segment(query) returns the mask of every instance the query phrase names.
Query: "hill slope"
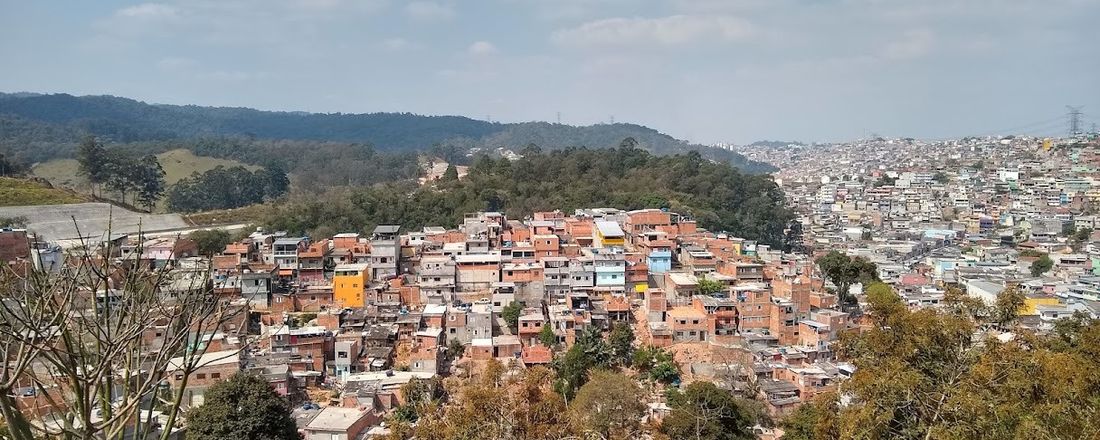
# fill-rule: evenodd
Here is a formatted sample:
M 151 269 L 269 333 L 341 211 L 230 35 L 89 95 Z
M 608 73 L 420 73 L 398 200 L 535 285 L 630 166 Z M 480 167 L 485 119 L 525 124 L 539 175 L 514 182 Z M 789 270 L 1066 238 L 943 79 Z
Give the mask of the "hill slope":
M 24 161 L 36 162 L 66 155 L 55 148 L 28 150 L 31 145 L 72 143 L 85 132 L 118 142 L 201 138 L 225 136 L 244 136 L 267 139 L 308 140 L 369 143 L 381 151 L 402 151 L 425 150 L 437 144 L 451 144 L 464 147 L 518 148 L 533 142 L 548 149 L 582 146 L 593 148 L 615 147 L 625 137 L 635 137 L 640 147 L 655 154 L 664 155 L 697 151 L 707 158 L 733 164 L 748 172 L 767 172 L 775 170 L 766 164 L 751 161 L 734 152 L 690 144 L 646 127 L 630 124 L 601 124 L 582 127 L 536 122 L 506 124 L 486 122 L 458 116 L 425 116 L 408 113 L 326 114 L 263 111 L 246 108 L 156 105 L 125 98 L 106 96 L 0 94 L 0 145 Z
M 234 160 L 195 155 L 191 150 L 179 148 L 156 154 L 158 160 L 165 172 L 165 180 L 168 185 L 173 184 L 195 172 L 201 173 L 212 169 L 218 166 L 229 168 L 235 166 L 242 166 L 253 171 L 260 168 L 253 165 L 247 165 Z M 32 167 L 31 171 L 33 175 L 47 180 L 54 185 L 86 190 L 86 183 L 79 173 L 79 165 L 75 159 L 54 159 L 43 163 L 39 163 Z
M 65 204 L 86 202 L 87 198 L 66 189 L 54 188 L 48 184 L 38 181 L 5 177 L 0 177 L 0 206 L 20 206 Z

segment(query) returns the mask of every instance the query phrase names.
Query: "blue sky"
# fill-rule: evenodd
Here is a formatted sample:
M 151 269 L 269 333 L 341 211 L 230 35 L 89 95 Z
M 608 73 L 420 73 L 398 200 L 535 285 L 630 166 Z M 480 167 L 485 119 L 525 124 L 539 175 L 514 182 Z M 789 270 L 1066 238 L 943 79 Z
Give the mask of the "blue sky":
M 694 142 L 749 142 L 761 139 L 820 141 L 852 139 L 870 134 L 940 138 L 994 133 L 1013 128 L 1042 135 L 1064 132 L 1064 105 L 1083 105 L 1088 122 L 1100 121 L 1100 0 L 464 0 L 460 1 L 332 0 L 166 0 L 158 2 L 0 0 L 0 90 L 119 95 L 157 103 L 215 105 L 323 112 L 405 111 L 426 114 L 456 114 L 502 121 L 555 120 L 558 111 L 564 123 L 637 122 Z

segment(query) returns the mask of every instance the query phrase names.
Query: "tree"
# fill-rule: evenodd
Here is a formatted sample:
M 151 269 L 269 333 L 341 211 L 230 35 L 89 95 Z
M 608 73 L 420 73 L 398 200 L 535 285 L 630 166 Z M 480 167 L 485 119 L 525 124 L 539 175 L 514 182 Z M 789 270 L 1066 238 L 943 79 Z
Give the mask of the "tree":
M 0 176 L 21 176 L 27 172 L 27 168 L 25 164 L 16 161 L 7 157 L 2 153 L 0 153 Z
M 548 439 L 567 438 L 573 434 L 568 418 L 570 412 L 561 396 L 551 391 L 552 373 L 542 366 L 523 370 L 519 375 L 504 377 L 505 366 L 498 361 L 490 360 L 481 374 L 462 385 L 456 391 L 456 399 L 446 406 L 435 403 L 423 404 L 418 407 L 416 426 L 412 427 L 401 421 L 390 425 L 396 427 L 387 438 L 396 439 L 440 440 L 457 438 L 472 439 L 489 439 L 518 438 Z
M 720 389 L 711 382 L 698 381 L 690 384 L 681 391 L 673 389 L 669 392 L 669 405 L 672 409 L 670 413 L 661 423 L 661 431 L 672 438 L 713 439 L 750 439 L 755 438 L 750 428 L 756 423 L 752 418 L 752 411 L 729 391 Z
M 465 345 L 458 339 L 450 339 L 447 343 L 447 348 L 446 355 L 449 362 L 453 362 L 455 360 L 460 358 L 464 353 L 465 349 Z
M 831 392 L 818 395 L 811 400 L 800 405 L 796 411 L 784 419 L 781 424 L 784 431 L 783 438 L 789 440 L 822 440 L 839 438 L 837 413 L 839 413 L 838 396 Z
M 106 150 L 100 142 L 93 136 L 84 136 L 79 145 L 77 151 L 77 159 L 79 166 L 79 173 L 87 179 L 93 186 L 93 193 L 96 186 L 103 184 L 106 180 L 108 175 L 106 165 L 108 159 Z
M 290 416 L 288 404 L 271 386 L 266 380 L 256 375 L 242 372 L 235 374 L 227 381 L 216 383 L 205 391 L 204 403 L 188 412 L 188 437 L 198 440 L 239 439 L 290 440 L 301 438 L 294 421 Z
M 407 422 L 416 422 L 419 417 L 419 412 L 427 405 L 443 403 L 447 396 L 446 391 L 439 375 L 428 379 L 414 378 L 401 387 L 404 404 L 400 405 L 395 413 L 395 419 Z
M 789 253 L 801 253 L 805 252 L 804 243 L 804 230 L 801 222 L 796 219 L 792 219 L 788 224 L 787 232 L 785 234 L 783 251 Z
M 256 172 L 255 177 L 262 185 L 264 197 L 274 199 L 284 194 L 288 191 L 290 183 L 286 171 L 278 164 L 271 164 L 266 167 Z
M 876 322 L 885 322 L 892 316 L 898 313 L 906 307 L 900 296 L 896 294 L 890 286 L 881 282 L 874 282 L 867 287 L 866 291 L 866 295 L 869 306 L 868 312 Z
M 609 336 L 608 344 L 611 354 L 611 364 L 618 366 L 626 366 L 631 363 L 633 355 L 633 344 L 635 337 L 632 326 L 626 323 L 615 323 Z
M 1056 371 L 1091 371 L 1100 365 L 1100 322 L 1080 315 L 1057 322 L 1049 335 L 1018 331 L 1015 339 L 1005 342 L 974 332 L 990 322 L 960 306 L 965 298 L 957 289 L 948 289 L 943 309 L 892 307 L 898 299 L 877 288 L 867 296 L 875 320 L 860 332 L 842 335 L 837 354 L 854 364 L 857 372 L 842 386 L 847 403 L 839 406 L 836 395 L 827 395 L 806 404 L 783 422 L 791 438 L 896 438 L 921 439 L 1020 438 L 1086 438 L 1100 428 L 1100 378 L 1072 373 L 1060 374 Z
M 137 201 L 148 210 L 152 211 L 156 204 L 164 194 L 165 190 L 165 173 L 155 155 L 145 155 L 137 165 L 132 178 L 135 182 L 135 186 L 137 191 Z
M 231 332 L 230 322 L 238 328 L 245 310 L 213 295 L 209 272 L 176 273 L 169 269 L 130 270 L 100 256 L 113 254 L 116 250 L 110 245 L 103 249 L 74 256 L 76 261 L 57 272 L 38 271 L 18 272 L 6 267 L 0 268 L 0 338 L 0 356 L 8 360 L 8 368 L 0 369 L 0 412 L 9 427 L 12 440 L 28 440 L 45 437 L 113 439 L 169 437 L 171 430 L 158 428 L 158 422 L 140 414 L 154 406 L 162 409 L 168 427 L 175 427 L 186 386 L 205 356 L 207 344 L 193 345 L 197 337 L 219 331 Z M 36 394 L 50 397 L 40 401 L 53 416 L 54 424 L 34 424 L 12 396 L 25 387 L 34 387 Z M 90 301 L 87 292 L 107 292 L 110 302 Z M 169 389 L 163 387 L 172 378 L 177 378 Z M 156 338 L 147 330 L 160 329 Z M 238 356 L 235 351 L 224 356 Z
M 634 380 L 620 373 L 604 370 L 598 370 L 593 372 L 589 381 L 579 389 L 575 398 L 570 404 L 570 412 L 573 418 L 581 426 L 583 431 L 597 433 L 602 439 L 636 439 L 640 433 L 640 421 L 646 407 L 643 402 L 643 392 Z
M 579 333 L 573 346 L 562 355 L 555 358 L 552 364 L 559 378 L 555 383 L 555 389 L 568 400 L 572 398 L 577 390 L 587 382 L 589 369 L 608 366 L 610 359 L 610 350 L 607 343 L 603 340 L 599 329 L 594 326 L 588 326 Z
M 843 303 L 850 304 L 855 303 L 855 299 L 850 293 L 850 286 L 856 282 L 866 283 L 878 280 L 877 265 L 861 257 L 852 258 L 836 250 L 832 250 L 825 255 L 818 258 L 816 263 L 824 274 L 837 288 L 837 294 Z
M 228 231 L 220 229 L 207 229 L 191 232 L 187 237 L 196 242 L 200 254 L 206 256 L 211 256 L 223 252 L 228 244 L 232 243 L 232 238 Z
M 543 324 L 539 334 L 539 339 L 541 344 L 549 348 L 553 348 L 557 346 L 558 342 L 557 337 L 554 333 L 550 323 L 548 322 L 543 322 Z
M 941 171 L 937 171 L 932 177 L 933 181 L 938 182 L 936 183 L 944 184 L 948 182 L 949 178 L 945 173 Z
M 1042 254 L 1037 260 L 1033 261 L 1030 267 L 1030 272 L 1033 277 L 1037 277 L 1049 271 L 1053 268 L 1053 260 L 1046 254 Z
M 1025 306 L 1026 297 L 1022 291 L 1015 287 L 1011 287 L 1005 289 L 997 295 L 992 311 L 993 322 L 1003 327 L 1007 326 L 1018 318 L 1021 308 Z
M 457 168 L 454 164 L 448 164 L 448 165 L 440 179 L 443 182 L 453 182 L 458 181 L 459 178 Z
M 518 328 L 518 321 L 523 311 L 522 305 L 515 301 L 513 301 L 503 308 L 501 315 L 509 327 L 514 330 Z
M 715 296 L 726 291 L 726 286 L 719 281 L 707 278 L 699 278 L 697 286 L 698 292 L 700 295 L 711 296 Z

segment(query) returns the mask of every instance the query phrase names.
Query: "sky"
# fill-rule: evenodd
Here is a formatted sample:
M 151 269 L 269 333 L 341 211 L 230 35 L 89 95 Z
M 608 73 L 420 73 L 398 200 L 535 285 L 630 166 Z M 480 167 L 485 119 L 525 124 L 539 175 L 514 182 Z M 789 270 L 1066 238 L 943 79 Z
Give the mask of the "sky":
M 118 95 L 153 103 L 240 106 L 271 110 L 360 113 L 385 111 L 459 115 L 505 122 L 540 120 L 582 125 L 613 121 L 639 123 L 696 143 L 746 143 L 758 140 L 842 141 L 871 135 L 943 138 L 1015 132 L 1048 135 L 1066 132 L 1066 105 L 1083 106 L 1085 124 L 1100 123 L 1100 0 L 323 0 L 165 0 L 156 2 L 0 0 L 0 91 Z

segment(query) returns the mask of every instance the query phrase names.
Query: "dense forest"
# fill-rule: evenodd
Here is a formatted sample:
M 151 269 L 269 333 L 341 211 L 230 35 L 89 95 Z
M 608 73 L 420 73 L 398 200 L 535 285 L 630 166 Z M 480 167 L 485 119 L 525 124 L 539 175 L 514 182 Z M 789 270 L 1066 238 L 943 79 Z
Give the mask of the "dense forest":
M 407 113 L 331 114 L 262 111 L 244 108 L 154 105 L 120 97 L 22 94 L 0 94 L 0 150 L 17 160 L 30 164 L 58 157 L 69 157 L 82 135 L 95 135 L 107 144 L 235 137 L 250 139 L 336 142 L 370 145 L 381 151 L 406 152 L 427 150 L 435 145 L 454 146 L 465 151 L 471 149 L 519 148 L 532 142 L 549 149 L 582 146 L 593 148 L 614 147 L 624 137 L 636 138 L 639 147 L 655 154 L 675 154 L 696 151 L 708 159 L 730 163 L 746 172 L 769 172 L 775 169 L 730 151 L 690 144 L 646 127 L 630 124 L 601 124 L 579 127 L 541 122 L 515 123 L 494 123 L 455 116 L 424 116 Z
M 481 155 L 474 160 L 466 177 L 457 181 L 452 173 L 432 185 L 417 188 L 410 183 L 392 183 L 367 187 L 338 187 L 319 193 L 296 194 L 271 209 L 265 222 L 271 228 L 322 236 L 343 231 L 368 231 L 378 223 L 398 223 L 410 228 L 433 225 L 450 226 L 460 223 L 464 213 L 486 210 L 501 211 L 514 218 L 521 218 L 537 211 L 560 209 L 567 212 L 584 207 L 610 207 L 629 209 L 661 207 L 694 217 L 702 227 L 717 231 L 725 231 L 769 244 L 783 245 L 785 228 L 794 215 L 785 207 L 782 192 L 769 177 L 746 174 L 728 165 L 709 162 L 693 151 L 683 155 L 657 156 L 636 147 L 628 138 L 620 147 L 612 149 L 572 148 L 547 152 L 533 145 L 521 150 L 522 158 L 515 161 Z

